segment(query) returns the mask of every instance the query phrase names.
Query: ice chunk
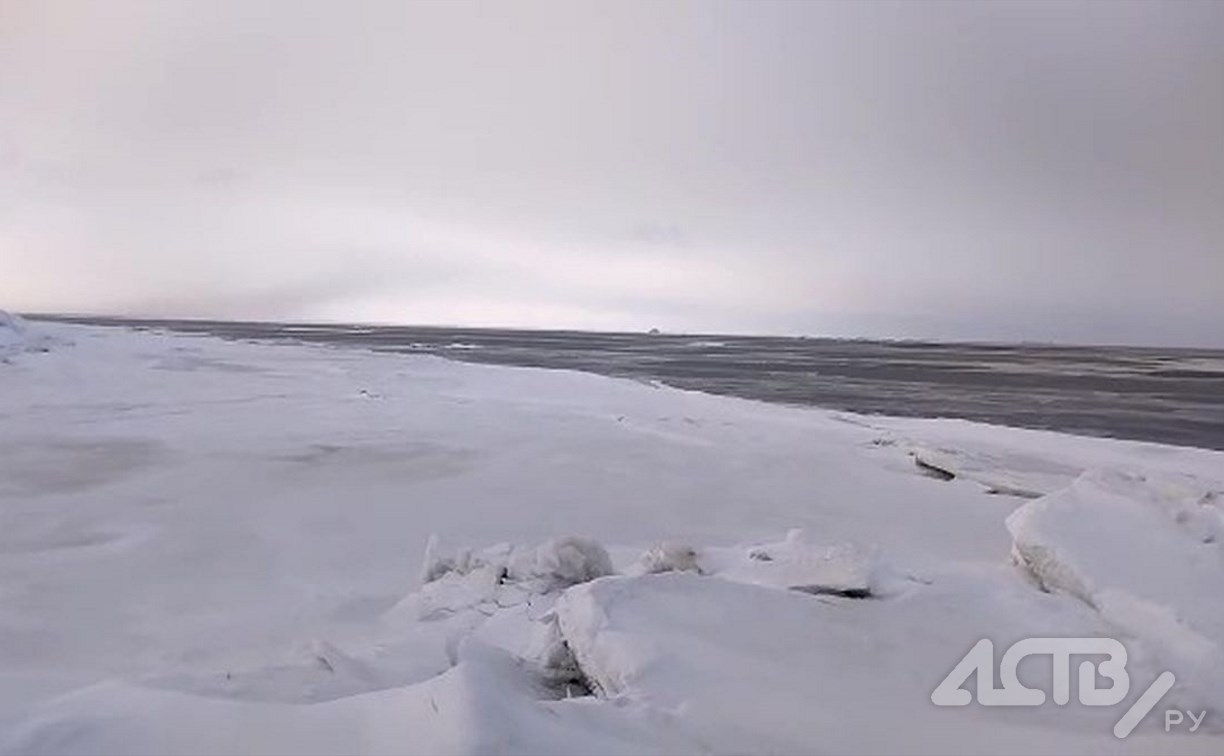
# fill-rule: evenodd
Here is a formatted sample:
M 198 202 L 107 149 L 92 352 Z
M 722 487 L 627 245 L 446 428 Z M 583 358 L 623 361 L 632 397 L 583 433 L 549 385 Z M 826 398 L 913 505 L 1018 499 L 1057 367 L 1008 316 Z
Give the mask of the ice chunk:
M 802 530 L 792 529 L 783 541 L 758 545 L 723 553 L 721 563 L 711 570 L 712 574 L 729 581 L 787 589 L 816 594 L 829 594 L 857 598 L 872 596 L 877 587 L 876 575 L 879 558 L 876 549 L 850 543 L 820 546 L 806 542 Z
M 603 546 L 592 540 L 576 537 L 566 537 L 558 539 L 552 539 L 537 547 L 531 559 L 518 561 L 511 566 L 509 577 L 520 580 L 541 582 L 544 591 L 560 589 L 614 573 L 610 556 Z
M 1105 620 L 1144 645 L 1138 652 L 1150 654 L 1156 664 L 1166 666 L 1178 676 L 1178 690 L 1198 695 L 1193 703 L 1218 710 L 1224 703 L 1224 605 L 1213 597 L 1224 595 L 1224 550 L 1220 496 L 1224 485 L 1192 476 L 1109 470 L 1088 471 L 1066 489 L 1027 504 L 1008 517 L 1007 526 L 1013 538 L 1013 556 L 1044 589 L 1072 594 L 1096 609 Z
M 974 481 L 986 487 L 988 492 L 1025 498 L 1037 498 L 1045 493 L 1061 489 L 1082 472 L 1083 468 L 1042 457 L 1011 450 L 963 449 L 952 447 L 939 447 L 923 444 L 910 444 L 909 453 L 917 467 L 926 474 L 946 481 L 958 478 Z
M 436 580 L 448 572 L 455 570 L 456 565 L 454 560 L 440 555 L 440 539 L 437 533 L 432 533 L 428 538 L 423 559 L 420 580 L 422 585 L 427 584 Z
M 634 574 L 654 574 L 666 572 L 702 572 L 698 562 L 698 554 L 695 548 L 687 544 L 672 542 L 661 542 L 653 546 L 643 554 L 630 571 Z
M 528 606 L 521 605 L 497 612 L 468 636 L 472 640 L 502 649 L 518 660 L 544 683 L 555 688 L 561 697 L 588 692 L 582 673 L 559 629 L 555 613 L 550 611 L 534 617 Z
M 1032 590 L 1003 573 L 947 581 L 898 601 L 821 602 L 787 591 L 676 572 L 635 577 L 614 576 L 575 586 L 564 593 L 556 607 L 561 632 L 593 689 L 622 708 L 645 707 L 667 713 L 669 729 L 699 737 L 709 753 L 887 753 L 912 751 L 925 753 L 1157 751 L 1162 741 L 1133 736 L 1119 749 L 1108 730 L 1118 714 L 1085 707 L 1017 711 L 974 707 L 954 712 L 929 705 L 930 691 L 978 637 L 991 637 L 1004 646 L 1023 636 L 1044 636 L 1058 626 L 1061 632 L 1092 633 L 1091 612 Z
M 27 345 L 27 340 L 26 336 L 27 326 L 24 320 L 18 316 L 0 310 L 0 358 L 9 355 L 24 351 Z
M 25 352 L 35 352 L 46 351 L 56 343 L 62 343 L 61 339 L 54 338 L 18 315 L 0 309 L 0 360 Z
M 500 607 L 516 606 L 536 598 L 555 594 L 567 587 L 613 573 L 612 562 L 605 548 L 595 541 L 576 537 L 552 538 L 534 549 L 501 544 L 476 552 L 464 549 L 453 556 L 441 555 L 436 536 L 430 536 L 421 575 L 423 583 L 420 591 L 407 600 L 417 605 L 420 619 L 438 619 L 466 609 L 483 608 L 488 614 Z

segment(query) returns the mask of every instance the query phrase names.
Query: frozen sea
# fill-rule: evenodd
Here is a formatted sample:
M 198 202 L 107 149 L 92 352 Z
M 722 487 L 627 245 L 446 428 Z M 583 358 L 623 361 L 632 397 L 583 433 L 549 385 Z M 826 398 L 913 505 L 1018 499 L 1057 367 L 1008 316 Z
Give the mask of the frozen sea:
M 949 417 L 1010 426 L 1224 450 L 1224 350 L 874 341 L 812 338 L 622 333 L 353 325 L 164 320 L 133 321 L 104 318 L 74 318 L 75 323 L 135 325 L 235 338 L 285 340 L 353 346 L 395 352 L 425 352 L 467 362 L 567 369 L 660 382 L 681 388 L 787 404 L 812 405 L 861 413 L 911 417 Z

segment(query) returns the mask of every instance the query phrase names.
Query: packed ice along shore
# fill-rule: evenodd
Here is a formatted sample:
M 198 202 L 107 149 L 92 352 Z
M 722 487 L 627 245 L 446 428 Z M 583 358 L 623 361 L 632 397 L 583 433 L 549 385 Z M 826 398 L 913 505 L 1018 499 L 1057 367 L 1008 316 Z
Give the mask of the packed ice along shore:
M 584 374 L 459 364 L 431 357 L 309 346 L 274 346 L 141 331 L 27 323 L 7 318 L 0 372 L 0 753 L 1220 753 L 1224 741 L 1224 453 L 936 420 L 896 420 L 722 398 Z M 982 638 L 992 641 L 996 658 L 1021 638 L 1116 638 L 1126 649 L 1130 692 L 1115 706 L 1086 706 L 1073 693 L 1065 706 L 936 706 L 931 693 Z M 1177 679 L 1127 738 L 1117 738 L 1113 726 L 1164 671 Z M 1017 668 L 1023 685 L 1051 692 L 1055 660 L 1032 656 Z M 1166 732 L 1166 710 L 1206 712 L 1192 732 L 1189 719 Z

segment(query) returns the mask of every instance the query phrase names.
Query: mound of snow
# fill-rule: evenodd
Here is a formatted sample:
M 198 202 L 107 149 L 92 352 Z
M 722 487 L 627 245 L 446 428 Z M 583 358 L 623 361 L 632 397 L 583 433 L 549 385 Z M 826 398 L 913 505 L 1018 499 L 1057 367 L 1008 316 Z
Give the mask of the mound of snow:
M 1150 654 L 1152 663 L 1172 670 L 1179 680 L 1175 691 L 1188 696 L 1187 703 L 1215 711 L 1224 708 L 1224 576 L 1224 484 L 1191 476 L 1113 471 L 1089 471 L 1064 490 L 1026 504 L 1011 515 L 1006 524 L 1014 539 L 1013 556 L 1045 589 L 1070 593 L 1096 609 L 1107 622 L 1142 643 L 1137 652 Z

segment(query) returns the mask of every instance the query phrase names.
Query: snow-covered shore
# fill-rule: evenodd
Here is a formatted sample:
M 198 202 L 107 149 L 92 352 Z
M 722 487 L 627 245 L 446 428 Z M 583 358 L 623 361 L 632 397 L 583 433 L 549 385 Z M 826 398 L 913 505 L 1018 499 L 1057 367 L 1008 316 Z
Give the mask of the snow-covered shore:
M 434 358 L 304 346 L 272 346 L 126 330 L 33 324 L 48 351 L 12 350 L 0 365 L 0 752 L 470 753 L 1219 752 L 1224 724 L 1224 518 L 1224 453 L 941 421 L 865 417 L 709 396 L 584 374 L 461 364 Z M 1130 652 L 1131 695 L 1118 707 L 939 708 L 930 693 L 980 638 L 1002 649 L 1021 637 L 1117 636 Z M 1110 730 L 1130 702 L 1165 669 L 1179 679 L 1160 707 L 1209 711 L 1196 733 L 1166 734 L 1155 712 L 1125 741 Z M 1050 676 L 1049 664 L 1021 669 L 1034 686 Z

